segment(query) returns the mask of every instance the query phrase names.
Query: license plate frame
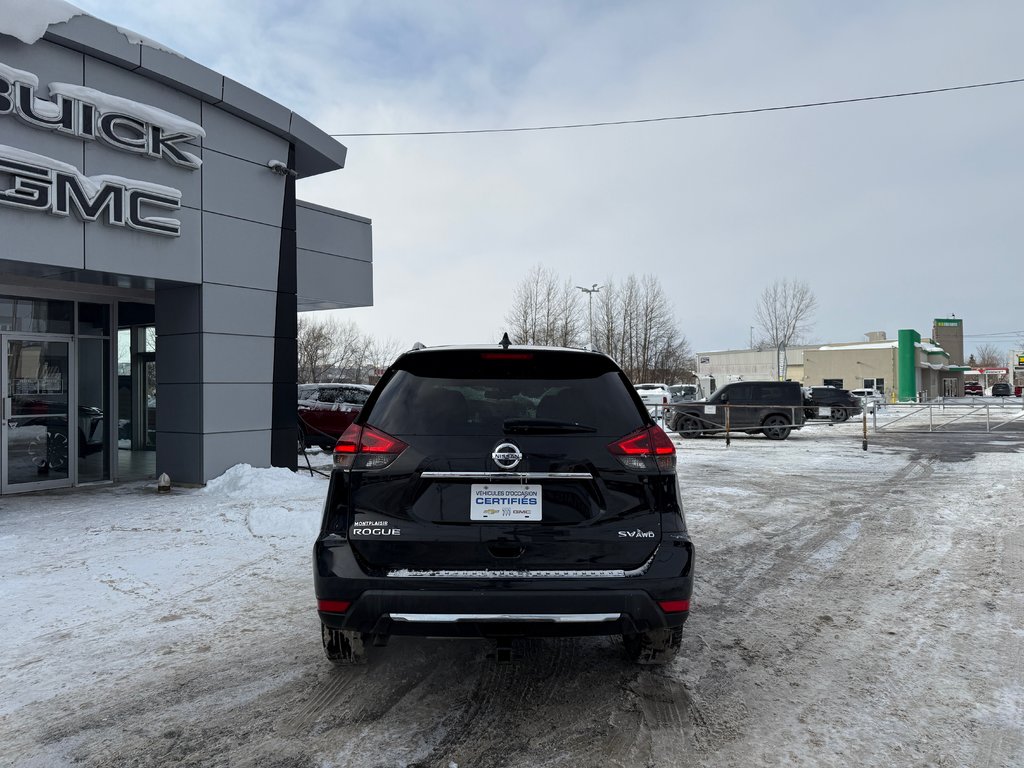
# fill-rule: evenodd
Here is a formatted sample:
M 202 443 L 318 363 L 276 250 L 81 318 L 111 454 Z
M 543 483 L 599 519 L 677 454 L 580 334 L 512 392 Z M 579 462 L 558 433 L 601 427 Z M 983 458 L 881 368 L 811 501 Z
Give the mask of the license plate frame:
M 543 519 L 542 498 L 542 485 L 535 484 L 485 483 L 471 485 L 470 503 L 470 520 L 474 522 L 538 522 Z

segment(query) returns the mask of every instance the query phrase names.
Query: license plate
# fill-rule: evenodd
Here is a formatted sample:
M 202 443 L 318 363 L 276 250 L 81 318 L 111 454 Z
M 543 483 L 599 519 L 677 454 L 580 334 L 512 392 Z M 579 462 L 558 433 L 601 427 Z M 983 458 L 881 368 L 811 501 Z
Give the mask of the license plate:
M 542 517 L 542 497 L 540 485 L 481 484 L 471 485 L 470 517 L 471 521 L 527 521 L 540 521 Z

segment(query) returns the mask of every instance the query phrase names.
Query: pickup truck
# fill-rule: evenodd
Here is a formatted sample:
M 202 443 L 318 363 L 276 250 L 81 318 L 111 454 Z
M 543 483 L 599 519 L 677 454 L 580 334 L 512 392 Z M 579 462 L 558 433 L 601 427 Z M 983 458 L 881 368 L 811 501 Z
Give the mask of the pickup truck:
M 750 381 L 727 383 L 705 400 L 673 406 L 674 413 L 668 417 L 668 426 L 685 438 L 693 438 L 712 433 L 725 431 L 725 421 L 728 414 L 730 431 L 741 431 L 751 434 L 759 433 L 772 440 L 785 440 L 793 430 L 800 429 L 805 421 L 803 394 L 798 382 Z
M 667 384 L 661 383 L 643 383 L 634 385 L 642 401 L 653 417 L 659 417 L 663 415 L 664 407 L 672 400 L 672 395 Z

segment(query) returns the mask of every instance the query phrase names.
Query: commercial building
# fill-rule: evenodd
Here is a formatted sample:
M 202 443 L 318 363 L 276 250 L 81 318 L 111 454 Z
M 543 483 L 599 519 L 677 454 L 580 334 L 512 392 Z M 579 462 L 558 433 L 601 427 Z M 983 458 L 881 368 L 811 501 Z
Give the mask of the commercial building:
M 369 305 L 372 301 L 371 224 L 367 218 L 296 200 L 295 180 L 343 168 L 347 149 L 286 107 L 189 59 L 60 3 L 41 1 L 32 10 L 0 19 L 0 371 L 4 413 L 0 428 L 0 493 L 114 481 L 141 465 L 185 483 L 203 483 L 233 464 L 296 466 L 296 312 Z
M 924 338 L 914 329 L 899 330 L 896 340 L 887 338 L 884 331 L 867 332 L 866 341 L 797 347 L 786 350 L 786 362 L 780 364 L 786 375 L 780 376 L 777 350 L 754 350 L 698 353 L 698 374 L 715 376 L 717 385 L 729 380 L 780 378 L 795 380 L 806 386 L 826 385 L 849 389 L 872 388 L 879 390 L 887 399 L 904 401 L 963 395 L 964 372 L 969 369 L 963 365 L 963 326 L 961 318 L 939 318 L 934 321 L 931 338 Z

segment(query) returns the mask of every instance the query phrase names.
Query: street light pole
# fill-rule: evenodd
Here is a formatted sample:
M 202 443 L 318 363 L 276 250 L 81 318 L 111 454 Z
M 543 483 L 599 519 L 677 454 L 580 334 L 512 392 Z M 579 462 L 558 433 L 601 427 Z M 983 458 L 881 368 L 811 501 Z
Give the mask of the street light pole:
M 599 292 L 602 286 L 593 283 L 592 287 L 588 288 L 581 286 L 575 286 L 580 290 L 588 295 L 589 336 L 590 347 L 594 347 L 593 325 L 592 304 L 593 294 Z

